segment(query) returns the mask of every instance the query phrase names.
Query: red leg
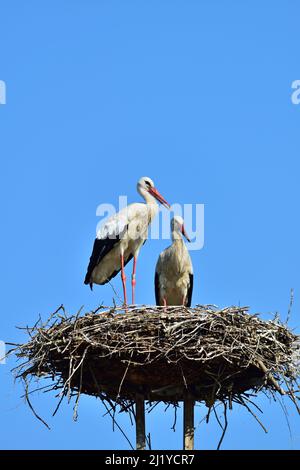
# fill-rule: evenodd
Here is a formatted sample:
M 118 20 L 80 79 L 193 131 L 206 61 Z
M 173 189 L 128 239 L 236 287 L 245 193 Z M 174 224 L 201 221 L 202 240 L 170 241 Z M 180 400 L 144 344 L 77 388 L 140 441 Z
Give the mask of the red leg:
M 134 306 L 135 302 L 135 295 L 136 277 L 136 267 L 137 259 L 138 258 L 134 257 L 133 265 L 132 278 L 132 282 L 131 280 L 132 286 L 132 303 Z
M 167 304 L 166 298 L 164 296 L 163 301 L 164 310 L 166 310 Z
M 123 288 L 124 300 L 124 305 L 127 305 L 127 301 L 126 284 L 126 278 L 124 270 L 124 257 L 122 253 L 121 258 L 121 276 Z
M 182 305 L 185 306 L 186 300 L 186 296 L 183 296 L 183 298 Z

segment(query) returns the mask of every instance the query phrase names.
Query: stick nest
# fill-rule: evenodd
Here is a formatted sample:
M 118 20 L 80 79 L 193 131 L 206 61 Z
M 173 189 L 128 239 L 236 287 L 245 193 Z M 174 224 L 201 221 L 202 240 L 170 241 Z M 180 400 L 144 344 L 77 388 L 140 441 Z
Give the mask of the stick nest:
M 111 403 L 120 404 L 124 409 L 134 402 L 137 392 L 151 402 L 161 401 L 174 404 L 184 399 L 188 394 L 196 401 L 204 401 L 209 408 L 217 401 L 226 402 L 231 409 L 233 401 L 247 406 L 248 390 L 269 392 L 275 398 L 276 393 L 288 395 L 299 411 L 297 402 L 300 350 L 299 338 L 277 319 L 263 322 L 257 315 L 249 315 L 247 307 L 230 307 L 222 309 L 209 305 L 193 308 L 136 306 L 125 309 L 120 307 L 106 308 L 102 307 L 81 317 L 80 311 L 76 316 L 67 317 L 62 305 L 44 324 L 41 320 L 31 328 L 25 328 L 31 338 L 26 344 L 18 345 L 14 350 L 20 360 L 26 360 L 16 368 L 17 376 L 25 380 L 29 377 L 48 378 L 53 379 L 48 389 L 60 390 L 59 397 L 76 395 L 76 407 L 81 393 L 96 396 Z

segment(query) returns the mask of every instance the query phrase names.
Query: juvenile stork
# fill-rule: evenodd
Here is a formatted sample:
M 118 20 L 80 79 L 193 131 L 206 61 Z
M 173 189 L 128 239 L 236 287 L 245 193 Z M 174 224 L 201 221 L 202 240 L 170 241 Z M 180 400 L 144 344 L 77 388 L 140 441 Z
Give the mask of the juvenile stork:
M 193 285 L 193 269 L 191 259 L 182 237 L 183 234 L 187 240 L 190 241 L 184 227 L 184 220 L 179 216 L 175 216 L 171 221 L 171 230 L 173 243 L 161 253 L 156 264 L 155 277 L 155 288 L 156 304 L 165 306 L 170 305 L 183 305 L 190 308 L 191 304 Z
M 144 199 L 146 203 L 134 203 L 122 209 L 121 211 L 109 218 L 99 230 L 95 240 L 84 283 L 89 284 L 91 289 L 93 288 L 93 283 L 102 285 L 107 283 L 121 271 L 124 299 L 124 304 L 127 306 L 126 280 L 124 268 L 129 261 L 133 258 L 133 268 L 131 281 L 132 287 L 132 304 L 135 304 L 136 266 L 137 260 L 140 249 L 147 239 L 148 227 L 158 211 L 158 205 L 156 200 L 168 208 L 171 207 L 155 187 L 153 181 L 148 177 L 141 177 L 137 184 L 137 190 Z

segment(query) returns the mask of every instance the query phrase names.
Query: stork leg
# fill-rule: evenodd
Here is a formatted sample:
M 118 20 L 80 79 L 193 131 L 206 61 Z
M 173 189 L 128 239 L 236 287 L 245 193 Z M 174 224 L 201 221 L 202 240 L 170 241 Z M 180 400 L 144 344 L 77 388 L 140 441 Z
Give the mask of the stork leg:
M 136 304 L 135 303 L 135 295 L 136 277 L 136 268 L 137 258 L 138 257 L 134 256 L 133 264 L 133 268 L 131 281 L 132 287 L 132 305 Z
M 124 268 L 124 257 L 122 253 L 120 257 L 121 259 L 121 276 L 123 288 L 124 301 L 124 305 L 127 305 L 127 301 L 126 284 L 126 278 Z
M 167 301 L 165 297 L 164 296 L 163 301 L 164 311 L 168 310 L 167 309 Z

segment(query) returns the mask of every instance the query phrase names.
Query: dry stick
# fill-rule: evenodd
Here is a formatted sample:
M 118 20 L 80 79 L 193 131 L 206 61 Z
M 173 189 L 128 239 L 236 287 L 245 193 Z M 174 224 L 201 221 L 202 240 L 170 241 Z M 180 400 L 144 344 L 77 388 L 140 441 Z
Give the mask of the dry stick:
M 228 424 L 227 415 L 227 406 L 226 402 L 223 402 L 224 408 L 224 422 L 223 431 L 219 442 L 217 448 L 217 450 L 220 450 L 221 445 L 225 436 Z
M 147 443 L 148 443 L 149 450 L 152 450 L 151 437 L 151 436 L 150 432 L 149 432 L 146 439 L 147 439 Z
M 65 396 L 65 392 L 64 394 L 62 394 L 58 403 L 52 415 L 54 417 L 60 407 L 61 404 Z
M 110 281 L 109 280 L 109 285 L 110 285 L 114 293 L 117 297 L 121 304 L 123 302 L 120 296 L 113 285 L 114 284 Z
M 287 325 L 289 322 L 294 301 L 294 290 L 295 289 L 291 288 L 290 293 L 290 301 L 285 324 Z
M 116 399 L 116 402 L 119 399 L 123 383 L 128 371 L 130 365 L 130 361 L 129 361 L 127 366 L 120 383 Z M 115 416 L 116 408 L 114 408 L 113 415 L 113 420 L 115 420 Z M 132 351 L 131 356 L 132 358 L 133 352 L 133 351 Z
M 110 416 L 114 421 L 117 427 L 125 438 L 129 444 L 132 450 L 134 450 L 134 448 L 131 443 L 130 441 L 123 430 L 115 419 L 115 418 L 112 417 L 111 413 L 104 400 L 101 400 L 107 411 Z
M 290 437 L 291 445 L 293 441 L 293 439 L 292 430 L 290 424 L 288 414 L 288 412 L 286 408 L 285 404 L 283 400 L 283 398 L 279 397 L 278 401 L 284 414 L 288 429 Z
M 171 428 L 174 432 L 176 431 L 177 415 L 177 406 L 174 406 L 174 420 L 173 424 Z
M 25 378 L 24 380 L 25 382 L 25 397 L 26 401 L 30 408 L 36 418 L 40 421 L 50 430 L 50 428 L 48 424 L 37 414 L 32 405 L 29 399 L 28 387 L 28 383 Z
M 279 385 L 273 376 L 268 370 L 261 360 L 257 360 L 257 364 L 266 375 L 268 380 L 273 384 L 275 388 L 281 395 L 285 395 L 286 394 L 285 392 Z
M 268 433 L 268 431 L 256 415 L 251 409 L 245 402 L 241 396 L 240 399 L 241 403 L 242 401 L 243 406 L 247 407 L 246 408 L 259 424 L 261 426 L 265 433 Z
M 287 378 L 284 378 L 286 385 L 288 389 L 289 393 L 288 395 L 290 399 L 291 399 L 295 406 L 298 412 L 299 415 L 300 413 L 300 408 L 297 403 L 296 400 L 295 396 L 293 392 L 293 390 L 291 390 L 290 386 L 287 380 L 285 379 Z
M 183 449 L 186 450 L 193 450 L 194 448 L 194 403 L 195 403 L 192 397 L 188 394 L 187 394 L 185 399 L 184 400 L 184 410 L 184 415 L 183 420 L 184 418 L 184 424 L 183 426 L 184 430 Z
M 78 409 L 79 403 L 82 387 L 83 369 L 83 364 L 84 362 L 82 361 L 80 369 L 80 382 L 78 391 L 76 399 L 74 408 L 73 417 L 74 421 L 77 421 L 78 415 Z M 84 357 L 86 353 L 86 352 L 88 348 L 87 348 L 84 353 Z
M 117 400 L 120 396 L 121 391 L 123 383 L 127 374 L 129 368 L 131 363 L 129 359 L 129 361 L 128 364 L 121 380 L 118 391 L 117 398 Z M 132 350 L 130 359 L 132 358 L 133 354 L 133 350 Z
M 66 388 L 67 384 L 68 386 L 68 393 L 70 393 L 71 385 L 71 380 L 75 373 L 83 363 L 84 360 L 88 349 L 89 349 L 90 346 L 87 346 L 79 363 L 73 370 L 71 365 L 73 361 L 73 357 L 70 358 L 70 365 L 69 372 L 69 376 L 64 385 L 63 390 L 61 393 L 63 393 Z
M 181 372 L 185 388 L 187 389 L 188 388 L 187 383 L 182 367 L 180 363 L 179 364 L 179 365 Z
M 250 399 L 248 394 L 246 393 L 244 393 L 243 396 L 244 400 L 245 400 L 253 406 L 262 414 L 263 414 L 263 410 L 252 400 Z M 253 396 L 256 398 L 256 395 Z
M 209 420 L 211 412 L 212 407 L 214 407 L 214 405 L 209 405 L 208 407 L 208 411 L 205 417 L 206 424 L 210 423 L 209 422 Z
M 115 418 L 111 413 L 111 412 L 106 404 L 104 399 L 102 398 L 101 397 L 101 392 L 93 370 L 92 370 L 90 366 L 89 369 L 90 371 L 96 386 L 98 388 L 99 392 L 99 396 L 103 404 L 107 411 L 107 412 L 112 419 L 114 424 L 115 424 L 125 438 L 126 440 L 129 444 L 132 450 L 134 450 L 134 448 L 131 443 L 131 442 L 121 427 L 115 419 Z
M 145 430 L 145 417 L 144 396 L 141 394 L 137 393 L 136 396 L 136 411 L 135 415 L 136 423 L 136 450 L 145 450 L 146 445 Z
M 213 409 L 215 417 L 219 426 L 220 426 L 223 431 L 224 429 L 224 428 L 216 411 L 216 409 L 215 405 L 213 405 Z M 208 421 L 207 422 L 208 424 Z
M 29 389 L 27 394 L 28 396 L 30 395 L 37 392 L 38 391 L 44 390 L 44 394 L 45 393 L 52 390 L 52 385 L 44 385 L 46 386 L 39 387 L 35 389 L 29 391 Z M 26 398 L 26 394 L 22 394 L 20 398 Z M 49 389 L 50 390 L 45 390 L 45 389 Z

